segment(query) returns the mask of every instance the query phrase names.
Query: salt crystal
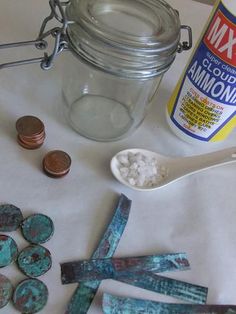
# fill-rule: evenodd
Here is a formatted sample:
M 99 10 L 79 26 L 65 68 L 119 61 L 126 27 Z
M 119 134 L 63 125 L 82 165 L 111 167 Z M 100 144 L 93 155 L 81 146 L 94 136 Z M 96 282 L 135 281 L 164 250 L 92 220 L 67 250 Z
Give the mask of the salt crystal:
M 129 168 L 123 167 L 122 167 L 119 169 L 121 174 L 123 175 L 121 176 L 127 177 L 129 172 Z
M 138 163 L 137 162 L 133 162 L 135 163 L 131 164 L 130 169 L 136 170 L 138 167 Z
M 143 160 L 143 155 L 141 153 L 137 153 L 136 155 L 136 159 L 138 163 L 139 162 Z
M 129 162 L 128 156 L 125 154 L 119 154 L 117 158 L 120 163 L 125 166 L 129 166 L 130 163 Z
M 145 161 L 143 160 L 138 160 L 137 163 L 139 166 L 145 166 Z
M 129 151 L 128 154 L 122 154 L 118 156 L 119 167 L 120 173 L 124 180 L 133 186 L 144 187 L 144 186 L 151 187 L 156 185 L 167 175 L 167 171 L 166 167 L 162 165 L 158 165 L 158 162 L 156 158 L 147 156 L 139 152 L 135 154 Z
M 128 180 L 129 184 L 134 185 L 132 186 L 136 185 L 136 180 L 135 182 L 134 178 L 129 178 Z

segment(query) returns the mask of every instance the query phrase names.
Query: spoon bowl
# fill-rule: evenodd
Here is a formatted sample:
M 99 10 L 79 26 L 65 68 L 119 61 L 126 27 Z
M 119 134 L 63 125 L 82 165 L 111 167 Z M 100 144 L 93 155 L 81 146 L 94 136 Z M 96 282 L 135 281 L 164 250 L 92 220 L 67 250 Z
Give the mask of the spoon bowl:
M 221 150 L 210 153 L 187 157 L 174 158 L 162 155 L 148 150 L 140 149 L 129 149 L 118 152 L 111 160 L 110 167 L 113 174 L 116 179 L 123 184 L 133 189 L 141 191 L 151 191 L 165 186 L 184 177 L 207 169 L 226 164 L 231 163 L 236 161 L 236 147 L 233 147 Z M 129 175 L 125 177 L 121 169 L 127 168 L 129 172 L 131 164 L 129 160 L 129 156 L 138 156 L 137 153 L 140 156 L 144 156 L 146 162 L 153 161 L 157 170 L 157 180 L 151 183 L 139 185 Z M 136 164 L 136 173 L 139 172 L 138 166 Z M 122 163 L 122 159 L 126 161 Z

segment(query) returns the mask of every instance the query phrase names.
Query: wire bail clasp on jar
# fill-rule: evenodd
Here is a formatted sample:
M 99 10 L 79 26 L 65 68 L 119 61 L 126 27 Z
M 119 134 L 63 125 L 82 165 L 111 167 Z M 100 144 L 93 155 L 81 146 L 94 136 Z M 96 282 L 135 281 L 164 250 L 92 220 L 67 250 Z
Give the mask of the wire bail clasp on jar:
M 187 32 L 188 38 L 189 39 L 184 41 L 181 43 L 180 41 L 178 47 L 177 52 L 180 53 L 183 51 L 185 51 L 191 49 L 192 47 L 193 42 L 192 41 L 192 31 L 190 26 L 186 25 L 181 25 L 181 30 L 186 30 Z
M 46 51 L 42 57 L 34 58 L 16 61 L 0 64 L 0 69 L 2 69 L 22 65 L 36 63 L 40 63 L 41 68 L 44 70 L 49 70 L 53 65 L 53 61 L 62 51 L 69 50 L 69 46 L 67 34 L 67 28 L 69 24 L 73 24 L 75 21 L 69 21 L 66 16 L 65 9 L 71 2 L 71 0 L 66 1 L 54 0 L 49 0 L 49 3 L 51 11 L 49 15 L 45 18 L 41 26 L 38 37 L 35 40 L 18 42 L 2 44 L 0 44 L 0 49 L 6 49 L 15 48 L 34 45 L 37 49 L 42 50 L 47 49 L 48 45 L 46 39 L 50 37 L 54 39 L 54 47 L 51 53 L 49 55 Z M 192 46 L 192 32 L 191 27 L 185 25 L 181 25 L 181 29 L 187 30 L 188 35 L 188 39 L 182 42 L 183 43 L 179 42 L 177 52 L 179 53 L 185 50 L 189 50 Z M 60 25 L 47 30 L 47 25 L 50 20 L 54 20 L 60 23 Z
M 50 14 L 45 18 L 41 26 L 38 37 L 35 40 L 10 43 L 4 44 L 0 44 L 0 49 L 4 49 L 15 48 L 34 45 L 38 50 L 44 50 L 48 47 L 48 43 L 45 39 L 52 37 L 54 40 L 54 46 L 52 51 L 49 55 L 46 51 L 43 57 L 34 58 L 16 61 L 0 64 L 0 69 L 22 65 L 34 63 L 40 63 L 40 65 L 43 70 L 47 70 L 51 68 L 53 64 L 54 59 L 63 51 L 68 49 L 68 44 L 67 40 L 66 31 L 68 24 L 74 22 L 69 22 L 66 17 L 64 8 L 70 3 L 70 0 L 66 1 L 54 0 L 49 0 L 49 3 L 51 10 Z M 60 25 L 47 30 L 47 25 L 50 20 L 55 20 L 60 23 Z

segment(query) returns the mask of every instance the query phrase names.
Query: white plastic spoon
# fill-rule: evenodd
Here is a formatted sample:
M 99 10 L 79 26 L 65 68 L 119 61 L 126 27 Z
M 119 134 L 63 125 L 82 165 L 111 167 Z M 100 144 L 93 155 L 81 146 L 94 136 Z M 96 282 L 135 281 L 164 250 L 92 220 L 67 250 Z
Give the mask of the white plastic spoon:
M 120 152 L 115 155 L 112 159 L 110 164 L 111 170 L 116 179 L 125 185 L 133 189 L 143 191 L 155 190 L 179 179 L 191 174 L 214 167 L 225 164 L 235 162 L 236 160 L 236 147 L 232 147 L 226 149 L 206 154 L 199 155 L 187 157 L 175 158 L 169 157 L 150 151 L 142 149 L 128 149 Z M 146 156 L 150 159 L 153 158 L 157 160 L 158 168 L 162 169 L 162 177 L 155 185 L 151 186 L 139 186 L 130 184 L 121 174 L 120 169 L 122 166 L 119 160 L 119 156 L 124 156 L 129 153 L 129 152 L 133 154 L 141 153 L 142 155 Z

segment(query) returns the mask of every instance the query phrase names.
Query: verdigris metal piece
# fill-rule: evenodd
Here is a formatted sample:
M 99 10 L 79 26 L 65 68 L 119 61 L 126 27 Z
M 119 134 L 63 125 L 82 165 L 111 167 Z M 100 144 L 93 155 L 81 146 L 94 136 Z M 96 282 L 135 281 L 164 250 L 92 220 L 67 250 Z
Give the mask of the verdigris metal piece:
M 29 242 L 35 244 L 40 244 L 44 243 L 50 239 L 54 232 L 54 226 L 52 221 L 48 216 L 41 214 L 35 214 L 26 218 L 23 222 L 21 228 L 22 226 L 22 233 L 25 239 Z
M 4 235 L 0 235 L 0 268 L 3 267 L 4 267 L 10 264 L 17 259 L 18 251 L 18 249 L 16 243 L 10 236 Z
M 41 281 L 37 279 L 27 279 L 18 284 L 18 285 L 15 290 L 13 296 L 13 302 L 16 309 L 22 313 L 27 314 L 31 314 L 36 313 L 43 309 L 47 302 L 48 298 L 48 290 L 45 284 Z
M 165 303 L 146 300 L 128 298 L 124 298 L 113 296 L 108 294 L 104 294 L 103 299 L 103 314 L 115 314 L 119 313 L 126 314 L 138 314 L 149 313 L 162 314 L 166 313 L 171 314 L 191 314 L 195 313 L 208 314 L 236 314 L 236 305 L 207 305 L 185 304 Z
M 169 253 L 171 254 L 156 255 L 135 257 L 119 258 L 112 258 L 84 260 L 83 261 L 71 262 L 61 264 L 61 275 L 62 283 L 65 284 L 89 280 L 93 280 L 114 279 L 120 276 L 120 272 L 128 273 L 127 276 L 132 276 L 132 272 L 143 271 L 149 271 L 157 273 L 169 271 L 181 270 L 185 270 L 190 268 L 190 266 L 185 253 Z
M 181 270 L 188 269 L 188 262 L 184 253 L 179 253 L 175 254 L 170 254 L 155 256 L 151 256 L 131 258 L 93 259 L 79 262 L 62 264 L 62 284 L 70 283 L 83 280 L 101 280 L 109 278 L 121 281 L 126 283 L 132 285 L 159 293 L 175 297 L 186 301 L 203 304 L 206 302 L 208 289 L 204 287 L 157 275 L 151 272 L 159 272 L 172 270 L 172 264 L 175 264 L 174 269 L 175 270 L 179 268 Z
M 13 289 L 12 285 L 9 279 L 3 275 L 1 273 L 0 275 L 0 308 L 2 308 L 7 305 L 12 295 Z
M 23 216 L 20 209 L 13 205 L 9 204 L 3 204 L 1 205 L 0 206 L 0 232 L 8 232 L 15 231 L 19 226 L 23 220 Z
M 91 258 L 111 258 L 115 251 L 117 247 L 124 230 L 127 223 L 131 206 L 131 201 L 125 195 L 121 194 L 112 219 L 105 232 L 97 248 L 93 254 Z M 66 314 L 82 314 L 87 312 L 100 285 L 100 281 L 87 281 L 89 282 L 80 283 L 78 287 L 73 295 L 71 300 L 66 311 Z
M 119 277 L 115 278 L 116 280 L 145 289 L 162 294 L 170 296 L 186 301 L 193 303 L 202 304 L 206 303 L 208 291 L 208 288 L 201 286 L 169 278 L 165 277 L 146 271 L 140 271 L 142 272 L 131 273 L 127 273 L 123 272 L 123 274 L 119 274 Z
M 44 247 L 39 245 L 31 245 L 22 250 L 19 255 L 17 260 L 18 264 L 18 266 L 23 273 L 30 277 L 37 277 L 42 275 L 48 271 L 51 267 L 52 263 L 51 255 L 49 251 Z

